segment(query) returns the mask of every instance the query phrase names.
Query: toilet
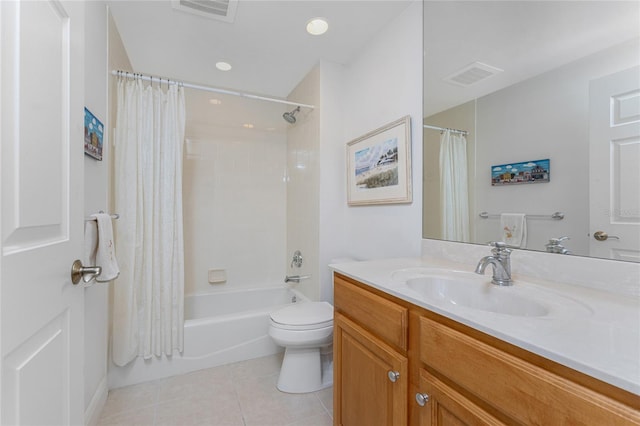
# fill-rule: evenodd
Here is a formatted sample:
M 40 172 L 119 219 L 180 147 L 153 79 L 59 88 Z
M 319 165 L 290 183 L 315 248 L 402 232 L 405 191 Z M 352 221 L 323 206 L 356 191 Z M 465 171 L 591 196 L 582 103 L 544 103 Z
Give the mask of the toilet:
M 280 391 L 290 393 L 302 393 L 313 392 L 332 385 L 332 354 L 331 349 L 333 334 L 333 306 L 327 302 L 299 302 L 270 313 L 270 321 L 269 334 L 276 344 L 285 347 L 285 352 L 277 385 Z

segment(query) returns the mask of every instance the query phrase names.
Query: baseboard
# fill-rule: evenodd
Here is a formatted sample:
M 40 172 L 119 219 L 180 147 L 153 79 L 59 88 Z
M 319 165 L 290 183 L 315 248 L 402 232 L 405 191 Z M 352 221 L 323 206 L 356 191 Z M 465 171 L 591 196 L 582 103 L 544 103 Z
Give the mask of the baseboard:
M 100 382 L 92 398 L 90 403 L 85 411 L 84 420 L 85 418 L 84 424 L 87 426 L 95 426 L 98 422 L 103 409 L 106 403 L 108 394 L 107 382 L 107 378 L 105 375 Z

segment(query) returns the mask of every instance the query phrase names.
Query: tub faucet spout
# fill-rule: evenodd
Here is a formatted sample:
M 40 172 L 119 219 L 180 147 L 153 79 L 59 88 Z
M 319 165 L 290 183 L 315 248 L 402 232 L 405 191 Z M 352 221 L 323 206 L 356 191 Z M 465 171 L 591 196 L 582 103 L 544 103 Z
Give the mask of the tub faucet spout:
M 284 282 L 286 283 L 293 282 L 298 283 L 302 280 L 311 278 L 310 277 L 310 275 L 298 275 L 288 276 L 288 274 L 285 278 Z

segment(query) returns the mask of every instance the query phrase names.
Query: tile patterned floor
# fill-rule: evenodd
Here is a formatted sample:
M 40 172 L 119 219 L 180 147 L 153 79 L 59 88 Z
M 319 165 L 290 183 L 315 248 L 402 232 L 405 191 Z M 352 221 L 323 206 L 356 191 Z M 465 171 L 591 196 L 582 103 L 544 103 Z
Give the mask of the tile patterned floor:
M 287 394 L 276 390 L 276 384 L 283 354 L 270 356 L 194 372 L 183 375 L 112 390 L 109 395 L 98 426 L 133 426 L 189 426 L 193 425 L 224 426 L 331 426 L 333 407 L 331 388 L 308 394 Z

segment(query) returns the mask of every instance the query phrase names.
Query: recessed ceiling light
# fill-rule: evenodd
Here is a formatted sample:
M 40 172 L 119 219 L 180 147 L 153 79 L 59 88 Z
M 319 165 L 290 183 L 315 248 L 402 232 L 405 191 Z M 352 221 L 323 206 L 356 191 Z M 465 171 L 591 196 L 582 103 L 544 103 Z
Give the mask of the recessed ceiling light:
M 323 18 L 314 18 L 307 22 L 306 29 L 309 34 L 314 35 L 321 35 L 325 33 L 328 29 L 328 22 Z
M 231 70 L 232 66 L 229 63 L 221 61 L 216 63 L 216 68 L 222 71 L 227 71 Z
M 244 125 L 243 123 L 243 127 L 249 129 L 255 128 L 254 127 L 254 125 L 249 123 L 245 123 Z
M 213 105 L 219 105 L 223 102 L 221 100 L 213 98 L 211 98 L 210 100 L 209 98 L 209 103 Z

